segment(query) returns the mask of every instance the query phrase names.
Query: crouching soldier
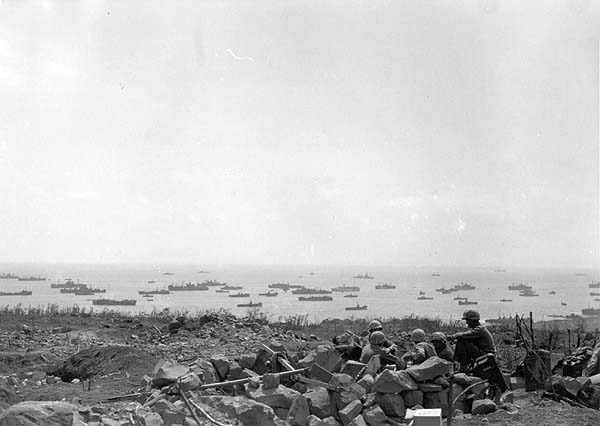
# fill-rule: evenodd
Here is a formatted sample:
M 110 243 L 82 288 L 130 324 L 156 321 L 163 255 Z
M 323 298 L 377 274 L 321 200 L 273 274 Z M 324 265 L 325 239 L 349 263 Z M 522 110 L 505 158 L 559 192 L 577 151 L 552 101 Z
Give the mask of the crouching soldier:
M 421 329 L 415 329 L 411 334 L 411 340 L 414 345 L 414 349 L 406 353 L 402 357 L 403 361 L 407 362 L 411 360 L 413 364 L 419 364 L 432 356 L 436 356 L 436 352 L 434 346 L 426 341 L 426 337 L 425 332 Z
M 479 312 L 473 310 L 469 310 L 463 313 L 463 318 L 466 322 L 469 330 L 449 335 L 448 338 L 449 341 L 456 341 L 454 353 L 454 361 L 460 363 L 461 370 L 466 368 L 467 365 L 474 362 L 476 358 L 486 354 L 495 354 L 496 350 L 492 336 L 488 329 L 480 322 L 480 316 Z
M 454 352 L 451 347 L 447 344 L 447 340 L 446 335 L 442 332 L 433 332 L 429 339 L 431 343 L 435 349 L 437 356 L 448 361 L 454 361 Z

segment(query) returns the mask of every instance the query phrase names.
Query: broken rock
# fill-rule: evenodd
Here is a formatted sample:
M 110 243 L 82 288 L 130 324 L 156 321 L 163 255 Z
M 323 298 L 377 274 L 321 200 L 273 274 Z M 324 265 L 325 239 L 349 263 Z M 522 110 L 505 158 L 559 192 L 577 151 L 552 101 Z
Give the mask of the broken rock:
M 308 403 L 306 398 L 302 395 L 296 395 L 292 401 L 287 418 L 287 422 L 292 426 L 308 426 L 308 422 L 307 419 L 310 414 Z
M 60 426 L 73 424 L 75 407 L 69 403 L 54 401 L 26 401 L 10 406 L 0 414 L 0 425 L 5 426 L 37 425 L 52 426 Z
M 396 372 L 385 369 L 375 379 L 372 388 L 373 392 L 388 393 L 394 393 L 409 390 L 415 390 L 418 388 L 416 383 L 409 375 L 402 371 Z
M 329 393 L 326 388 L 320 387 L 308 390 L 304 395 L 307 400 L 310 412 L 312 414 L 322 419 L 331 416 L 331 403 Z
M 475 415 L 482 415 L 491 413 L 496 410 L 496 404 L 492 400 L 488 399 L 483 399 L 474 401 L 473 402 L 471 413 Z
M 385 414 L 390 417 L 404 417 L 406 410 L 405 406 L 404 401 L 400 395 L 392 393 L 377 393 L 375 399 Z
M 246 386 L 246 393 L 250 399 L 263 403 L 271 407 L 290 408 L 292 401 L 295 396 L 300 395 L 297 391 L 293 390 L 282 385 L 269 389 L 265 389 L 262 385 L 255 389 Z
M 436 377 L 450 373 L 452 363 L 436 356 L 429 358 L 422 363 L 409 367 L 406 371 L 416 382 L 426 382 L 435 379 Z
M 386 415 L 381 408 L 378 406 L 371 409 L 367 410 L 363 413 L 363 417 L 367 424 L 371 426 L 382 426 L 386 424 L 388 419 Z
M 359 415 L 363 407 L 362 403 L 358 400 L 354 400 L 345 407 L 339 411 L 339 417 L 342 423 L 347 426 Z

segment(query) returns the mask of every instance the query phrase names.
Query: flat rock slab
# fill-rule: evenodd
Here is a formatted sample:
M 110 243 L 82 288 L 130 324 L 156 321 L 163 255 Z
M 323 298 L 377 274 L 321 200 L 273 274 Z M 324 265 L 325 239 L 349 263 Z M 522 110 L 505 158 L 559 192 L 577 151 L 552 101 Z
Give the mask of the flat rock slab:
M 249 398 L 258 402 L 263 403 L 271 407 L 290 408 L 293 400 L 295 396 L 300 395 L 300 393 L 283 385 L 280 385 L 274 388 L 265 389 L 262 385 L 255 389 L 246 386 L 246 393 Z
M 437 377 L 443 375 L 450 373 L 452 363 L 436 356 L 429 358 L 420 364 L 409 367 L 406 371 L 416 382 L 424 382 L 431 381 Z
M 0 415 L 0 426 L 30 426 L 35 425 L 56 426 L 73 425 L 75 407 L 69 403 L 53 401 L 25 401 L 9 407 Z
M 267 405 L 254 401 L 248 399 L 244 397 L 212 396 L 207 397 L 200 397 L 200 402 L 210 406 L 224 413 L 229 417 L 237 419 L 245 425 L 278 426 L 279 424 L 272 409 Z
M 395 393 L 410 390 L 416 390 L 418 387 L 414 380 L 406 372 L 402 371 L 395 372 L 390 370 L 383 370 L 375 379 L 372 387 L 372 391 L 382 393 Z
M 492 400 L 488 399 L 483 399 L 481 400 L 477 400 L 473 402 L 471 413 L 475 415 L 482 415 L 491 413 L 496 410 L 496 404 Z

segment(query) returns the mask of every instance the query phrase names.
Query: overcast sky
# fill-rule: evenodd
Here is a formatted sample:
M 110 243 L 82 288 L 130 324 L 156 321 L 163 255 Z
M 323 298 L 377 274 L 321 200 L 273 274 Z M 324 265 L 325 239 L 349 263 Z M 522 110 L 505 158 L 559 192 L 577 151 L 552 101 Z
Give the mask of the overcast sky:
M 188 1 L 4 1 L 0 5 L 0 261 L 63 262 L 136 262 L 381 265 L 550 266 L 599 267 L 598 33 L 600 5 L 586 0 L 546 2 L 452 1 Z

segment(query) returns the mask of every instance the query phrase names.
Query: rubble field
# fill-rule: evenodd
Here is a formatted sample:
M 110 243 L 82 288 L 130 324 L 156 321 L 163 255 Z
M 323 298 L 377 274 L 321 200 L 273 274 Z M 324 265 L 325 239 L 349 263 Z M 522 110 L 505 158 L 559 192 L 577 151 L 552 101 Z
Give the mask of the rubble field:
M 333 337 L 291 331 L 255 318 L 237 318 L 225 311 L 194 318 L 133 318 L 105 315 L 57 318 L 37 318 L 35 322 L 24 322 L 23 317 L 0 315 L 0 425 L 155 426 L 197 425 L 358 426 L 409 425 L 408 415 L 417 408 L 441 408 L 445 425 L 451 413 L 453 425 L 576 425 L 595 426 L 600 424 L 600 387 L 582 377 L 574 378 L 548 375 L 544 389 L 525 392 L 522 377 L 514 382 L 521 384 L 501 398 L 491 396 L 487 383 L 476 377 L 454 372 L 452 363 L 436 357 L 402 370 L 386 367 L 383 359 L 376 355 L 366 364 L 344 358 L 331 342 Z M 449 392 L 455 402 L 449 407 Z

